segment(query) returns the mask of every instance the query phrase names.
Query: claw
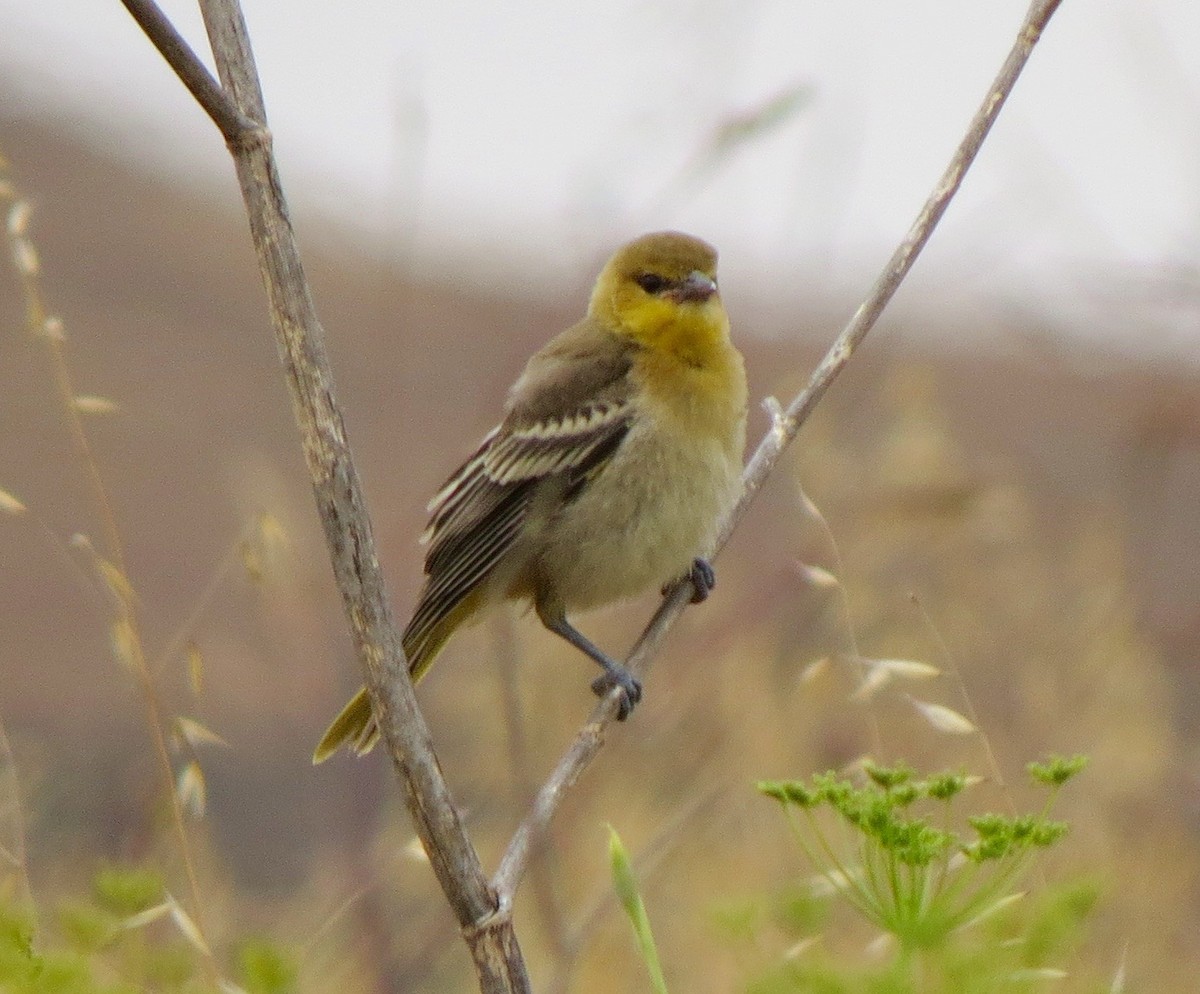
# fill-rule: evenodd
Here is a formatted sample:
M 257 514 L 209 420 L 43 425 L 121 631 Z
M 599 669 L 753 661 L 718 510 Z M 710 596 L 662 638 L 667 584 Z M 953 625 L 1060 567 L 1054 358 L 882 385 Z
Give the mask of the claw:
M 696 604 L 704 601 L 715 586 L 715 574 L 711 565 L 707 560 L 697 557 L 693 562 L 687 573 L 678 579 L 667 583 L 662 586 L 660 593 L 665 597 L 676 587 L 686 583 L 692 586 L 692 595 L 689 603 Z
M 618 671 L 607 671 L 592 682 L 591 687 L 595 694 L 602 698 L 616 686 L 621 692 L 618 701 L 617 719 L 622 722 L 627 719 L 642 696 L 642 684 L 626 670 L 622 668 Z
M 715 575 L 712 565 L 705 559 L 697 557 L 693 562 L 688 576 L 693 588 L 693 594 L 691 600 L 691 604 L 698 604 L 705 601 L 715 586 Z

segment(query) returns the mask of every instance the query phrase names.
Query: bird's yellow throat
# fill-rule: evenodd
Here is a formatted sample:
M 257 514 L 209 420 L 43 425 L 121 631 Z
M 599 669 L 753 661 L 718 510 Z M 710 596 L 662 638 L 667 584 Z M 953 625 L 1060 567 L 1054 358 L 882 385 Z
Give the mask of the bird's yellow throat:
M 670 300 L 653 297 L 627 303 L 620 312 L 622 330 L 634 341 L 656 353 L 673 358 L 683 364 L 695 368 L 708 367 L 723 360 L 729 348 L 729 323 L 719 297 L 714 296 L 705 301 L 680 304 Z

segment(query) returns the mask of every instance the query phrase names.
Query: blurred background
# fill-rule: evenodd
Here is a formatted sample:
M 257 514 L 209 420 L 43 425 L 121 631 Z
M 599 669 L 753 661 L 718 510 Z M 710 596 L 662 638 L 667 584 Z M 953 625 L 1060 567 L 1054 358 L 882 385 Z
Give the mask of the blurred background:
M 832 389 L 719 562 L 717 595 L 683 618 L 649 679 L 645 701 L 568 799 L 518 903 L 518 927 L 539 989 L 641 990 L 640 966 L 607 895 L 605 821 L 638 853 L 667 971 L 680 990 L 734 991 L 782 956 L 796 938 L 769 924 L 740 947 L 721 923 L 809 872 L 775 807 L 754 793 L 753 781 L 841 767 L 866 754 L 983 774 L 982 808 L 1024 803 L 1021 768 L 1048 751 L 1088 753 L 1093 765 L 1058 807 L 1074 831 L 1033 882 L 1086 877 L 1101 894 L 1073 977 L 1128 975 L 1144 990 L 1191 991 L 1200 972 L 1200 568 L 1200 8 L 1186 0 L 1066 0 L 933 242 L 862 350 Z M 1020 0 L 788 3 L 384 4 L 251 0 L 246 7 L 280 162 L 399 616 L 418 588 L 424 502 L 491 424 L 526 355 L 580 314 L 598 263 L 622 240 L 655 227 L 688 229 L 720 247 L 722 284 L 756 397 L 790 398 L 861 299 L 934 183 L 1011 42 L 1026 7 Z M 0 6 L 0 146 L 41 260 L 40 289 L 64 325 L 75 390 L 117 405 L 85 422 L 116 518 L 165 715 L 193 716 L 229 744 L 200 750 L 208 808 L 193 825 L 212 942 L 260 930 L 297 948 L 302 990 L 469 990 L 470 967 L 413 836 L 384 756 L 309 766 L 312 745 L 359 680 L 316 521 L 230 162 L 218 136 L 118 3 L 17 3 Z M 28 334 L 22 283 L 11 266 L 0 277 L 0 482 L 29 512 L 0 520 L 0 718 L 12 748 L 1 766 L 6 825 L 19 796 L 29 882 L 48 905 L 106 862 L 157 861 L 182 892 L 141 697 L 109 645 L 113 606 L 78 535 L 105 546 L 85 466 L 74 450 L 44 342 Z M 527 799 L 591 708 L 588 664 L 528 619 L 499 620 L 458 638 L 419 690 L 442 760 L 487 866 L 493 866 Z M 856 657 L 924 660 L 944 676 L 855 697 Z M 654 597 L 582 621 L 602 646 L 627 647 L 653 610 Z M 981 733 L 954 736 L 924 720 L 913 698 L 972 714 Z M 177 1 L 164 7 L 197 48 L 205 46 L 195 10 Z M 768 423 L 754 406 L 751 444 Z

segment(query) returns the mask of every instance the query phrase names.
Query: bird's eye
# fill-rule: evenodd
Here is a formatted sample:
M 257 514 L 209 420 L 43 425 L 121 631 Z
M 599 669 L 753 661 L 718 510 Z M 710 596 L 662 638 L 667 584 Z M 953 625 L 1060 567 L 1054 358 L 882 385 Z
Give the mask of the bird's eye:
M 668 281 L 662 276 L 652 273 L 642 273 L 634 277 L 636 283 L 647 293 L 653 295 L 660 293 L 667 287 Z

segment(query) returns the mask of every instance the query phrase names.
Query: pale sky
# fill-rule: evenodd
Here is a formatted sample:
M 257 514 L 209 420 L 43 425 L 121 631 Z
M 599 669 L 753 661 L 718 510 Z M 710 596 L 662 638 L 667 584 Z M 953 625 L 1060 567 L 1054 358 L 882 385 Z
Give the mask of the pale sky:
M 781 297 L 808 291 L 849 307 L 860 297 L 928 194 L 1006 52 L 1025 10 L 1025 0 L 578 0 L 571 2 L 244 0 L 285 182 L 304 226 L 330 224 L 433 269 L 479 272 L 522 291 L 586 281 L 596 259 L 625 238 L 655 227 L 679 227 L 720 246 L 724 285 Z M 970 315 L 986 305 L 1051 309 L 1078 333 L 1118 341 L 1132 320 L 1144 323 L 1148 294 L 1165 353 L 1200 354 L 1200 7 L 1194 0 L 1065 0 L 983 153 L 904 294 Z M 228 191 L 229 160 L 218 137 L 116 0 L 0 0 L 0 80 L 7 103 L 61 116 L 161 167 Z M 715 162 L 703 155 L 719 126 L 791 94 L 776 125 Z M 172 0 L 163 6 L 198 49 L 204 36 L 193 4 Z M 1172 289 L 1164 306 L 1151 289 L 1168 276 Z

